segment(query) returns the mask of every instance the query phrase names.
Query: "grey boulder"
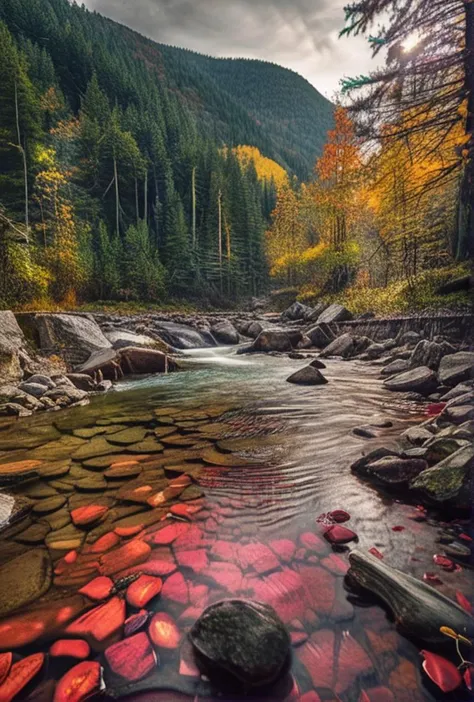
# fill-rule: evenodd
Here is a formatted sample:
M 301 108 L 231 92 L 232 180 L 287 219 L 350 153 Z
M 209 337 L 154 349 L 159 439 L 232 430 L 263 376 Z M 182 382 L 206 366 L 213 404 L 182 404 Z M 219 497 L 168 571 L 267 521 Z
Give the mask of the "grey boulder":
M 330 305 L 322 312 L 318 318 L 317 323 L 325 323 L 342 322 L 351 320 L 353 317 L 352 313 L 346 308 L 344 306 L 335 303 Z
M 226 345 L 234 345 L 239 343 L 239 334 L 235 327 L 229 320 L 225 319 L 214 323 L 211 327 L 211 333 L 219 343 Z
M 287 382 L 300 385 L 319 385 L 328 384 L 327 380 L 318 369 L 310 365 L 297 371 L 287 378 Z
M 428 395 L 435 390 L 438 384 L 437 374 L 429 368 L 422 366 L 394 376 L 384 381 L 384 385 L 388 390 L 402 392 L 414 392 L 423 395 Z
M 452 387 L 460 383 L 474 378 L 474 352 L 462 351 L 457 353 L 444 356 L 439 367 L 439 379 L 442 384 Z

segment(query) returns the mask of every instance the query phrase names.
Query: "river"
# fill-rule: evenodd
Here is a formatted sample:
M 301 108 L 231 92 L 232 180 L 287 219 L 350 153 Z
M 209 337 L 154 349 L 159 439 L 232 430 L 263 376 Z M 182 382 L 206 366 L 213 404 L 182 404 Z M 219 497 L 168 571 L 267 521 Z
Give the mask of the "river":
M 272 603 L 289 628 L 294 643 L 291 676 L 263 699 L 295 702 L 313 689 L 322 700 L 406 701 L 465 698 L 440 694 L 421 672 L 419 648 L 398 632 L 382 606 L 364 594 L 351 592 L 344 581 L 351 546 L 330 548 L 316 517 L 339 508 L 352 515 L 347 525 L 358 534 L 357 549 L 377 548 L 388 563 L 419 578 L 431 570 L 440 527 L 434 518 L 421 523 L 413 519 L 416 509 L 370 487 L 352 474 L 349 465 L 364 452 L 381 445 L 391 447 L 403 429 L 423 419 L 421 408 L 383 389 L 377 368 L 361 362 L 326 361 L 327 386 L 303 387 L 285 383 L 287 376 L 308 362 L 269 355 L 236 356 L 233 348 L 187 351 L 180 372 L 118 383 L 110 394 L 93 398 L 90 405 L 0 424 L 0 464 L 29 460 L 40 477 L 9 489 L 33 503 L 33 512 L 3 532 L 0 547 L 0 575 L 9 573 L 0 591 L 4 602 L 0 624 L 0 648 L 22 655 L 49 651 L 56 639 L 87 641 L 87 660 L 108 661 L 103 649 L 123 638 L 123 619 L 143 610 L 170 614 L 179 630 L 182 645 L 155 647 L 153 670 L 138 681 L 124 669 L 113 672 L 105 662 L 107 692 L 150 701 L 211 700 L 212 690 L 200 679 L 189 660 L 185 633 L 205 605 L 228 596 L 244 596 Z M 70 656 L 51 655 L 33 681 L 19 694 L 37 694 L 32 699 L 53 699 L 54 684 L 78 661 Z M 148 576 L 162 579 L 164 588 L 148 601 L 134 600 L 121 577 L 142 571 L 153 562 Z M 457 589 L 468 596 L 473 583 L 468 570 L 441 574 L 440 590 L 454 599 Z M 98 577 L 119 581 L 117 594 L 110 592 L 95 601 L 75 593 Z M 101 640 L 92 611 L 118 600 L 120 613 L 106 613 L 111 627 Z M 378 438 L 367 439 L 354 435 L 351 429 L 374 421 L 389 420 L 391 426 L 378 430 Z M 38 571 L 28 571 L 28 558 L 40 551 L 44 558 Z M 163 527 L 172 535 L 168 539 L 158 536 Z M 98 507 L 96 516 L 79 509 Z M 23 592 L 22 578 L 34 583 Z M 138 691 L 150 688 L 156 691 L 152 695 Z

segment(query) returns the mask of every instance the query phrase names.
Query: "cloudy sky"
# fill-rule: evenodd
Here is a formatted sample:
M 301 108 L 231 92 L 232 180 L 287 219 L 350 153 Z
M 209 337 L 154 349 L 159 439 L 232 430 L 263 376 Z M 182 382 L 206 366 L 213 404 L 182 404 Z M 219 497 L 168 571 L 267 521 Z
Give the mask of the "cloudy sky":
M 349 0 L 84 0 L 86 6 L 128 26 L 157 41 L 198 51 L 212 56 L 257 58 L 274 62 L 297 71 L 328 97 L 333 97 L 342 77 L 366 73 L 372 66 L 369 48 L 364 38 L 337 39 L 344 20 L 343 7 Z

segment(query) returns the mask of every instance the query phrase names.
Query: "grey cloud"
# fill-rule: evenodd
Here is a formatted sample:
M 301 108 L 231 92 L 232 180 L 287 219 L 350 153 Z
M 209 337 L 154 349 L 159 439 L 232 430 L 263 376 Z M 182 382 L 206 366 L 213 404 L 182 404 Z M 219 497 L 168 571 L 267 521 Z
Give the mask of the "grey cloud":
M 159 42 L 181 46 L 214 56 L 257 58 L 272 61 L 297 71 L 322 92 L 331 97 L 338 87 L 339 80 L 346 75 L 365 73 L 372 67 L 369 48 L 363 38 L 337 39 L 344 20 L 343 7 L 348 0 L 84 0 L 86 6 L 128 26 Z

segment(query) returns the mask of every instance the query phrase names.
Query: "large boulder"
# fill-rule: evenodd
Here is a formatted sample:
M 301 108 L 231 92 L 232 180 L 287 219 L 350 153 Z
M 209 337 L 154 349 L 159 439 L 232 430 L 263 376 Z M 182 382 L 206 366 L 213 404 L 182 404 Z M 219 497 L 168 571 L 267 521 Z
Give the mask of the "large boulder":
M 406 359 L 395 359 L 381 369 L 381 376 L 392 376 L 400 374 L 410 370 L 411 366 L 410 360 Z
M 274 610 L 268 605 L 262 603 L 236 599 L 221 601 L 208 607 L 194 624 L 189 635 L 196 654 L 198 666 L 210 679 L 219 681 L 219 686 L 229 687 L 234 693 L 236 688 L 253 688 L 271 684 L 279 678 L 285 670 L 290 657 L 290 637 L 284 625 Z
M 351 320 L 353 317 L 352 313 L 346 308 L 339 304 L 330 304 L 320 315 L 317 320 L 318 324 L 325 323 L 343 322 Z
M 316 347 L 322 349 L 326 347 L 336 338 L 334 333 L 330 326 L 325 323 L 321 323 L 323 324 L 318 324 L 309 330 L 306 335 L 311 341 L 312 345 Z
M 423 471 L 410 484 L 410 488 L 423 494 L 429 501 L 439 505 L 443 505 L 465 509 L 471 509 L 472 505 L 471 484 L 474 465 L 474 445 L 468 445 L 456 451 L 433 467 Z
M 425 366 L 433 370 L 437 370 L 444 354 L 444 350 L 442 345 L 435 342 L 424 339 L 422 339 L 417 344 L 410 359 L 411 367 L 415 368 L 419 366 Z
M 165 342 L 171 346 L 178 349 L 184 349 L 203 348 L 216 346 L 216 342 L 210 331 L 196 329 L 186 325 L 173 322 L 165 322 L 159 321 L 154 323 L 154 329 Z
M 426 460 L 415 458 L 402 458 L 394 456 L 386 456 L 368 464 L 366 467 L 366 476 L 375 480 L 387 486 L 400 487 L 407 483 L 429 467 Z
M 239 343 L 239 333 L 229 320 L 225 319 L 216 322 L 211 327 L 211 333 L 219 343 L 226 345 L 234 345 Z
M 462 382 L 474 378 L 474 352 L 462 351 L 457 353 L 444 356 L 441 361 L 439 368 L 439 379 L 442 384 L 452 387 Z
M 256 352 L 269 352 L 273 351 L 282 352 L 286 352 L 291 351 L 293 347 L 291 342 L 290 337 L 286 331 L 263 330 L 255 340 L 252 346 L 252 350 Z
M 415 392 L 424 395 L 428 395 L 434 391 L 438 384 L 437 376 L 435 372 L 429 368 L 423 366 L 394 376 L 385 380 L 384 385 L 388 390 L 404 392 Z
M 319 385 L 328 384 L 327 380 L 318 369 L 310 365 L 297 371 L 287 378 L 287 382 L 294 384 L 305 385 Z
M 349 332 L 338 337 L 321 352 L 320 356 L 324 358 L 331 356 L 340 356 L 344 358 L 349 358 L 365 351 L 372 341 L 367 337 L 352 336 Z
M 127 330 L 117 329 L 113 329 L 109 331 L 104 331 L 104 335 L 109 341 L 114 349 L 117 349 L 129 346 L 140 347 L 154 347 L 157 343 L 154 339 L 147 335 L 134 333 Z
M 252 321 L 247 327 L 245 334 L 247 336 L 256 339 L 263 330 L 263 327 L 261 323 L 257 321 Z
M 178 370 L 176 362 L 161 351 L 140 347 L 126 347 L 118 350 L 110 349 L 92 354 L 87 361 L 76 369 L 77 373 L 89 375 L 98 380 L 104 379 L 117 380 L 126 375 L 159 373 Z
M 281 314 L 281 321 L 291 321 L 304 320 L 314 311 L 309 307 L 297 301 L 296 301 Z
M 22 377 L 23 372 L 20 363 L 20 352 L 24 349 L 26 342 L 23 333 L 18 324 L 14 315 L 11 311 L 0 311 L 0 382 L 6 383 L 18 380 Z
M 103 349 L 111 348 L 112 344 L 105 336 L 96 322 L 89 317 L 71 314 L 42 314 L 35 315 L 35 323 L 39 338 L 40 350 L 50 354 L 63 352 L 68 357 L 73 357 L 76 362 L 85 361 L 94 352 Z
M 367 470 L 368 466 L 376 461 L 385 457 L 392 457 L 401 458 L 400 454 L 390 449 L 383 447 L 379 447 L 362 456 L 351 465 L 351 471 L 360 476 L 368 476 Z

